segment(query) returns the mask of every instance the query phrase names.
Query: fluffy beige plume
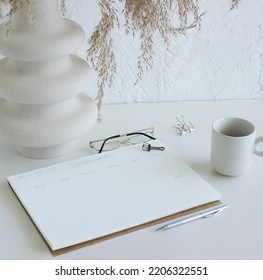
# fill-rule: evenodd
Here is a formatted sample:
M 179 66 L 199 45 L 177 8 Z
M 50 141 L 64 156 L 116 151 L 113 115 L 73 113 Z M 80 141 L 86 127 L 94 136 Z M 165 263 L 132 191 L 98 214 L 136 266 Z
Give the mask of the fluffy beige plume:
M 179 34 L 185 34 L 188 29 L 200 26 L 201 18 L 204 13 L 200 11 L 199 4 L 199 0 L 102 0 L 97 0 L 101 13 L 101 18 L 88 42 L 87 58 L 91 65 L 98 75 L 97 85 L 98 91 L 97 98 L 98 108 L 100 109 L 106 86 L 111 87 L 113 83 L 117 67 L 114 52 L 114 41 L 112 37 L 113 30 L 120 28 L 120 23 L 124 16 L 124 21 L 123 25 L 127 34 L 138 37 L 140 41 L 140 54 L 137 59 L 137 75 L 135 84 L 139 82 L 142 78 L 144 73 L 152 69 L 154 60 L 154 37 L 156 34 L 162 38 L 164 46 L 168 49 L 171 36 L 176 36 Z M 31 8 L 32 0 L 0 0 L 0 17 L 3 19 L 7 18 L 11 19 L 14 12 L 21 8 L 26 9 L 28 18 L 33 18 Z M 66 0 L 59 0 L 61 13 L 65 15 L 66 7 Z M 236 8 L 240 0 L 231 0 L 231 9 Z M 7 37 L 11 28 L 10 21 L 6 22 L 6 31 Z

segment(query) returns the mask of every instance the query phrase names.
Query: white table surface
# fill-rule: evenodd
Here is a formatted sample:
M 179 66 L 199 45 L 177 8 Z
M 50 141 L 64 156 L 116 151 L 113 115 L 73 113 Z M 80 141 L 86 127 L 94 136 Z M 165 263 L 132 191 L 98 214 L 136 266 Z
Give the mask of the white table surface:
M 102 122 L 96 124 L 90 132 L 76 142 L 72 151 L 61 157 L 48 160 L 36 160 L 24 157 L 17 153 L 12 145 L 0 139 L 0 259 L 144 259 L 263 259 L 263 158 L 255 155 L 251 169 L 244 175 L 237 177 L 226 177 L 218 174 L 212 170 L 209 160 L 210 154 L 210 148 L 211 126 L 214 120 L 222 117 L 231 116 L 246 118 L 255 124 L 258 136 L 263 135 L 263 100 L 218 101 L 184 102 L 116 105 L 105 105 L 102 110 Z M 52 256 L 41 237 L 8 185 L 6 180 L 7 176 L 91 154 L 88 145 L 90 140 L 101 138 L 116 134 L 134 131 L 138 129 L 146 128 L 154 125 L 155 131 L 155 136 L 165 142 L 179 157 L 185 161 L 200 175 L 221 193 L 223 203 L 230 204 L 230 209 L 223 214 L 213 218 L 200 220 L 165 232 L 154 232 L 158 226 L 153 226 L 56 257 Z M 186 121 L 192 121 L 196 128 L 194 133 L 180 137 L 172 126 L 177 123 L 176 116 L 180 114 L 184 114 Z

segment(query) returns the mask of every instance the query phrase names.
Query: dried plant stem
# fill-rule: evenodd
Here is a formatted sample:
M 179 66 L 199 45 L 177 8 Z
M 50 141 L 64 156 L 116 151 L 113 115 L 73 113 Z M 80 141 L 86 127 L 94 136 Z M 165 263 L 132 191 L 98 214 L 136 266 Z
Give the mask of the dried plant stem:
M 115 27 L 119 25 L 118 21 L 117 12 L 118 12 L 115 6 L 115 0 L 100 0 L 99 4 L 101 12 L 101 19 L 89 40 L 89 47 L 87 51 L 89 61 L 90 61 L 93 68 L 98 74 L 98 82 L 97 80 L 98 93 L 97 97 L 98 107 L 100 109 L 102 103 L 102 99 L 104 94 L 104 90 L 106 85 L 110 87 L 112 85 L 117 66 L 116 67 L 115 55 L 113 49 L 114 42 L 111 36 L 112 31 Z
M 118 13 L 115 5 L 123 3 L 123 11 L 125 18 L 125 25 L 126 33 L 135 36 L 138 34 L 141 44 L 140 46 L 141 52 L 137 59 L 137 74 L 135 84 L 139 82 L 145 73 L 152 69 L 154 62 L 155 48 L 154 40 L 155 34 L 159 34 L 164 44 L 168 49 L 170 41 L 170 37 L 181 33 L 185 33 L 187 29 L 193 28 L 200 25 L 201 18 L 203 14 L 199 11 L 198 0 L 110 0 L 100 0 L 99 4 L 101 12 L 101 19 L 99 23 L 96 27 L 89 41 L 88 58 L 93 68 L 98 74 L 98 107 L 101 108 L 102 99 L 104 94 L 105 86 L 111 87 L 116 71 L 116 63 L 113 49 L 114 47 L 113 40 L 111 36 L 113 29 L 119 26 Z M 177 13 L 179 20 L 179 26 L 175 28 L 171 22 Z M 178 13 L 174 12 L 177 8 Z
M 87 52 L 87 58 L 98 75 L 97 86 L 98 90 L 97 97 L 98 108 L 100 109 L 102 104 L 105 88 L 112 86 L 117 67 L 114 51 L 114 42 L 112 36 L 112 31 L 120 26 L 119 21 L 119 17 L 123 14 L 125 18 L 124 26 L 127 34 L 140 37 L 140 54 L 137 59 L 137 74 L 135 84 L 141 81 L 144 73 L 152 69 L 154 62 L 154 57 L 155 53 L 154 48 L 155 35 L 160 36 L 166 49 L 168 50 L 171 36 L 176 36 L 179 34 L 185 34 L 186 30 L 200 26 L 201 19 L 203 14 L 200 10 L 199 5 L 199 0 L 97 0 L 101 13 L 101 18 L 92 35 L 89 40 L 89 46 Z M 11 27 L 10 24 L 12 16 L 18 9 L 26 9 L 28 19 L 33 18 L 31 6 L 33 0 L 0 0 L 0 19 L 9 18 L 6 24 L 6 35 L 8 36 Z M 60 4 L 60 10 L 64 16 L 66 9 L 66 0 L 58 0 Z M 231 9 L 236 8 L 241 0 L 231 0 Z M 10 7 L 4 15 L 4 9 L 5 6 Z M 177 27 L 171 22 L 177 22 Z M 117 9 L 122 6 L 121 11 Z
M 239 3 L 241 0 L 231 0 L 231 9 L 237 8 Z
M 155 34 L 159 34 L 161 37 L 166 48 L 168 49 L 171 36 L 176 36 L 180 33 L 185 33 L 187 29 L 193 28 L 200 24 L 202 13 L 199 12 L 198 0 L 165 0 L 161 1 L 155 0 L 147 0 L 141 1 L 125 0 L 125 7 L 124 11 L 126 20 L 125 26 L 126 26 L 127 33 L 132 32 L 132 34 L 139 33 L 141 44 L 141 54 L 138 58 L 137 69 L 138 67 L 137 78 L 135 84 L 136 84 L 141 80 L 144 73 L 152 69 L 154 53 L 154 38 Z M 172 25 L 172 18 L 175 17 L 174 10 L 178 8 L 179 24 L 178 28 Z M 189 15 L 192 15 L 192 19 L 189 23 Z

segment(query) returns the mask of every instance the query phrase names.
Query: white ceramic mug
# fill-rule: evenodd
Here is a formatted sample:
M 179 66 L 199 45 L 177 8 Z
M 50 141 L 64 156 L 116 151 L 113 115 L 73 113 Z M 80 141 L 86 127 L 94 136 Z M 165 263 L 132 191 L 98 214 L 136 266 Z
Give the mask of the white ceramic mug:
M 253 152 L 259 156 L 263 156 L 263 151 L 258 150 L 259 143 L 263 143 L 263 137 L 256 138 L 256 131 L 254 125 L 250 122 L 244 119 L 231 117 L 220 119 L 214 122 L 212 128 L 211 151 L 211 163 L 213 168 L 218 172 L 224 175 L 231 176 L 238 176 L 242 174 L 247 171 L 250 167 L 252 163 L 252 158 Z

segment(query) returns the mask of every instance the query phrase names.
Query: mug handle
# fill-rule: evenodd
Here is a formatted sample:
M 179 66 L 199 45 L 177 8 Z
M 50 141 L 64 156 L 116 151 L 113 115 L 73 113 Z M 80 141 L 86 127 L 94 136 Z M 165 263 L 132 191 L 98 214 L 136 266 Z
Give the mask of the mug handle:
M 261 136 L 262 137 L 257 137 L 254 143 L 254 147 L 253 151 L 256 155 L 261 156 L 263 156 L 263 149 L 261 150 L 259 150 L 257 146 L 259 145 L 257 144 L 263 143 L 263 137 Z

